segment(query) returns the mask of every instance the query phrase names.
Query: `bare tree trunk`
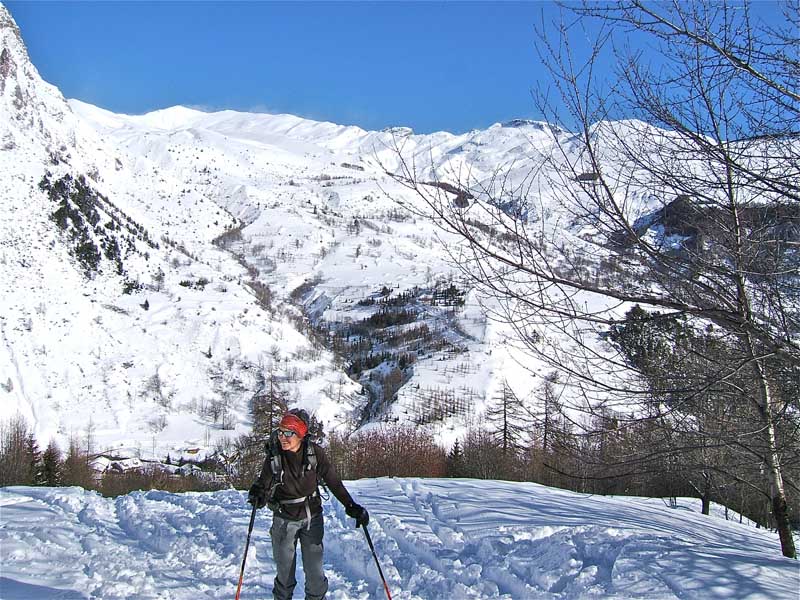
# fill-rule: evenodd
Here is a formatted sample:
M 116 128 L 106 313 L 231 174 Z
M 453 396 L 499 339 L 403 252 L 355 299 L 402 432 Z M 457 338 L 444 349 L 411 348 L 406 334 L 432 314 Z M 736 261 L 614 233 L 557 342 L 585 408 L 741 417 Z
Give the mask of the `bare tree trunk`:
M 762 430 L 766 449 L 766 456 L 770 486 L 769 490 L 773 516 L 780 539 L 782 552 L 784 556 L 791 558 L 797 558 L 796 550 L 791 527 L 779 453 L 777 448 L 773 410 L 773 400 L 770 386 L 759 359 L 754 359 L 754 368 L 759 394 L 758 406 L 763 422 Z M 751 353 L 753 349 L 751 341 L 748 335 L 748 346 Z
M 752 361 L 757 389 L 756 402 L 763 426 L 761 430 L 765 447 L 765 456 L 768 468 L 769 492 L 773 514 L 780 539 L 783 556 L 797 558 L 789 516 L 780 458 L 777 446 L 775 422 L 773 408 L 773 398 L 769 382 L 762 363 L 756 351 L 754 340 L 749 332 L 744 334 L 748 358 Z M 744 274 L 747 268 L 743 256 L 744 241 L 736 195 L 731 184 L 728 194 L 734 219 L 735 242 L 737 267 L 736 281 L 739 310 L 745 322 L 750 323 L 754 321 Z M 729 163 L 726 163 L 729 184 L 733 180 Z
M 712 478 L 710 474 L 705 471 L 702 475 L 703 480 L 702 485 L 702 489 L 692 482 L 689 482 L 690 487 L 696 492 L 701 501 L 701 514 L 708 516 L 710 515 L 711 501 Z

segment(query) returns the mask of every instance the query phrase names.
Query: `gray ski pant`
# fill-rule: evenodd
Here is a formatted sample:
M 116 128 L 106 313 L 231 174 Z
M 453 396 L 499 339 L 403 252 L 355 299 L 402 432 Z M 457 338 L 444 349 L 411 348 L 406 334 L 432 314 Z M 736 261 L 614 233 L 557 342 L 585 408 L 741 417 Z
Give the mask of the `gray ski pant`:
M 270 530 L 273 554 L 277 572 L 274 582 L 273 595 L 275 600 L 291 600 L 296 583 L 296 549 L 298 538 L 300 543 L 305 582 L 305 600 L 323 600 L 328 590 L 328 581 L 323 572 L 323 538 L 324 532 L 323 517 L 321 513 L 311 518 L 310 527 L 308 519 L 297 521 L 288 520 L 274 514 Z

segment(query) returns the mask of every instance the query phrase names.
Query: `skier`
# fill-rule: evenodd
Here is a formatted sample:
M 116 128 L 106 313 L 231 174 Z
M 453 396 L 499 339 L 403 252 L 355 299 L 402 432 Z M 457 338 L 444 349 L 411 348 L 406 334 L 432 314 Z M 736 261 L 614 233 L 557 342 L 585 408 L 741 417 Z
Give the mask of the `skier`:
M 270 531 L 273 555 L 277 572 L 274 582 L 273 593 L 275 600 L 290 600 L 296 585 L 296 546 L 299 538 L 305 577 L 305 600 L 323 600 L 329 585 L 323 571 L 323 538 L 324 532 L 322 504 L 318 488 L 318 477 L 345 507 L 346 514 L 356 520 L 356 526 L 367 526 L 369 519 L 367 510 L 355 502 L 343 484 L 323 449 L 306 438 L 309 420 L 307 412 L 294 408 L 283 416 L 276 431 L 271 435 L 266 458 L 260 475 L 249 490 L 248 502 L 256 508 L 267 506 L 274 512 Z

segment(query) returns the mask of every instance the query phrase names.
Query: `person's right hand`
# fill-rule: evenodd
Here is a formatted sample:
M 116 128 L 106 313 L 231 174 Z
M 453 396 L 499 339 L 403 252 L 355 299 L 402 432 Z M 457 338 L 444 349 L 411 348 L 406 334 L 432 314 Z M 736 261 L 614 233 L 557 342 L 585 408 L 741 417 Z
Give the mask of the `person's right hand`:
M 248 494 L 248 502 L 256 508 L 259 509 L 264 507 L 267 503 L 267 491 L 260 483 L 256 482 L 251 487 Z

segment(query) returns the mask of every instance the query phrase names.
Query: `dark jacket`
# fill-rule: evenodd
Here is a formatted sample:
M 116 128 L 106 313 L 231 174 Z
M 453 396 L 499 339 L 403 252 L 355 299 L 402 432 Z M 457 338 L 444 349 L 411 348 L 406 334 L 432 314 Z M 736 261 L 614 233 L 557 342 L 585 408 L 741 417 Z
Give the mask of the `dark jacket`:
M 272 481 L 271 453 L 277 450 L 281 454 L 283 472 L 282 483 L 277 484 L 270 500 L 278 502 L 281 509 L 277 512 L 283 517 L 292 520 L 301 520 L 307 516 L 305 503 L 293 504 L 280 504 L 284 500 L 308 497 L 308 507 L 312 516 L 322 512 L 322 500 L 317 493 L 317 478 L 324 483 L 333 494 L 346 508 L 355 503 L 346 489 L 324 450 L 317 444 L 311 442 L 306 438 L 297 452 L 285 451 L 271 444 L 261 471 L 258 481 L 265 489 L 269 489 Z M 307 468 L 307 444 L 313 444 L 317 463 L 316 472 L 312 469 Z

